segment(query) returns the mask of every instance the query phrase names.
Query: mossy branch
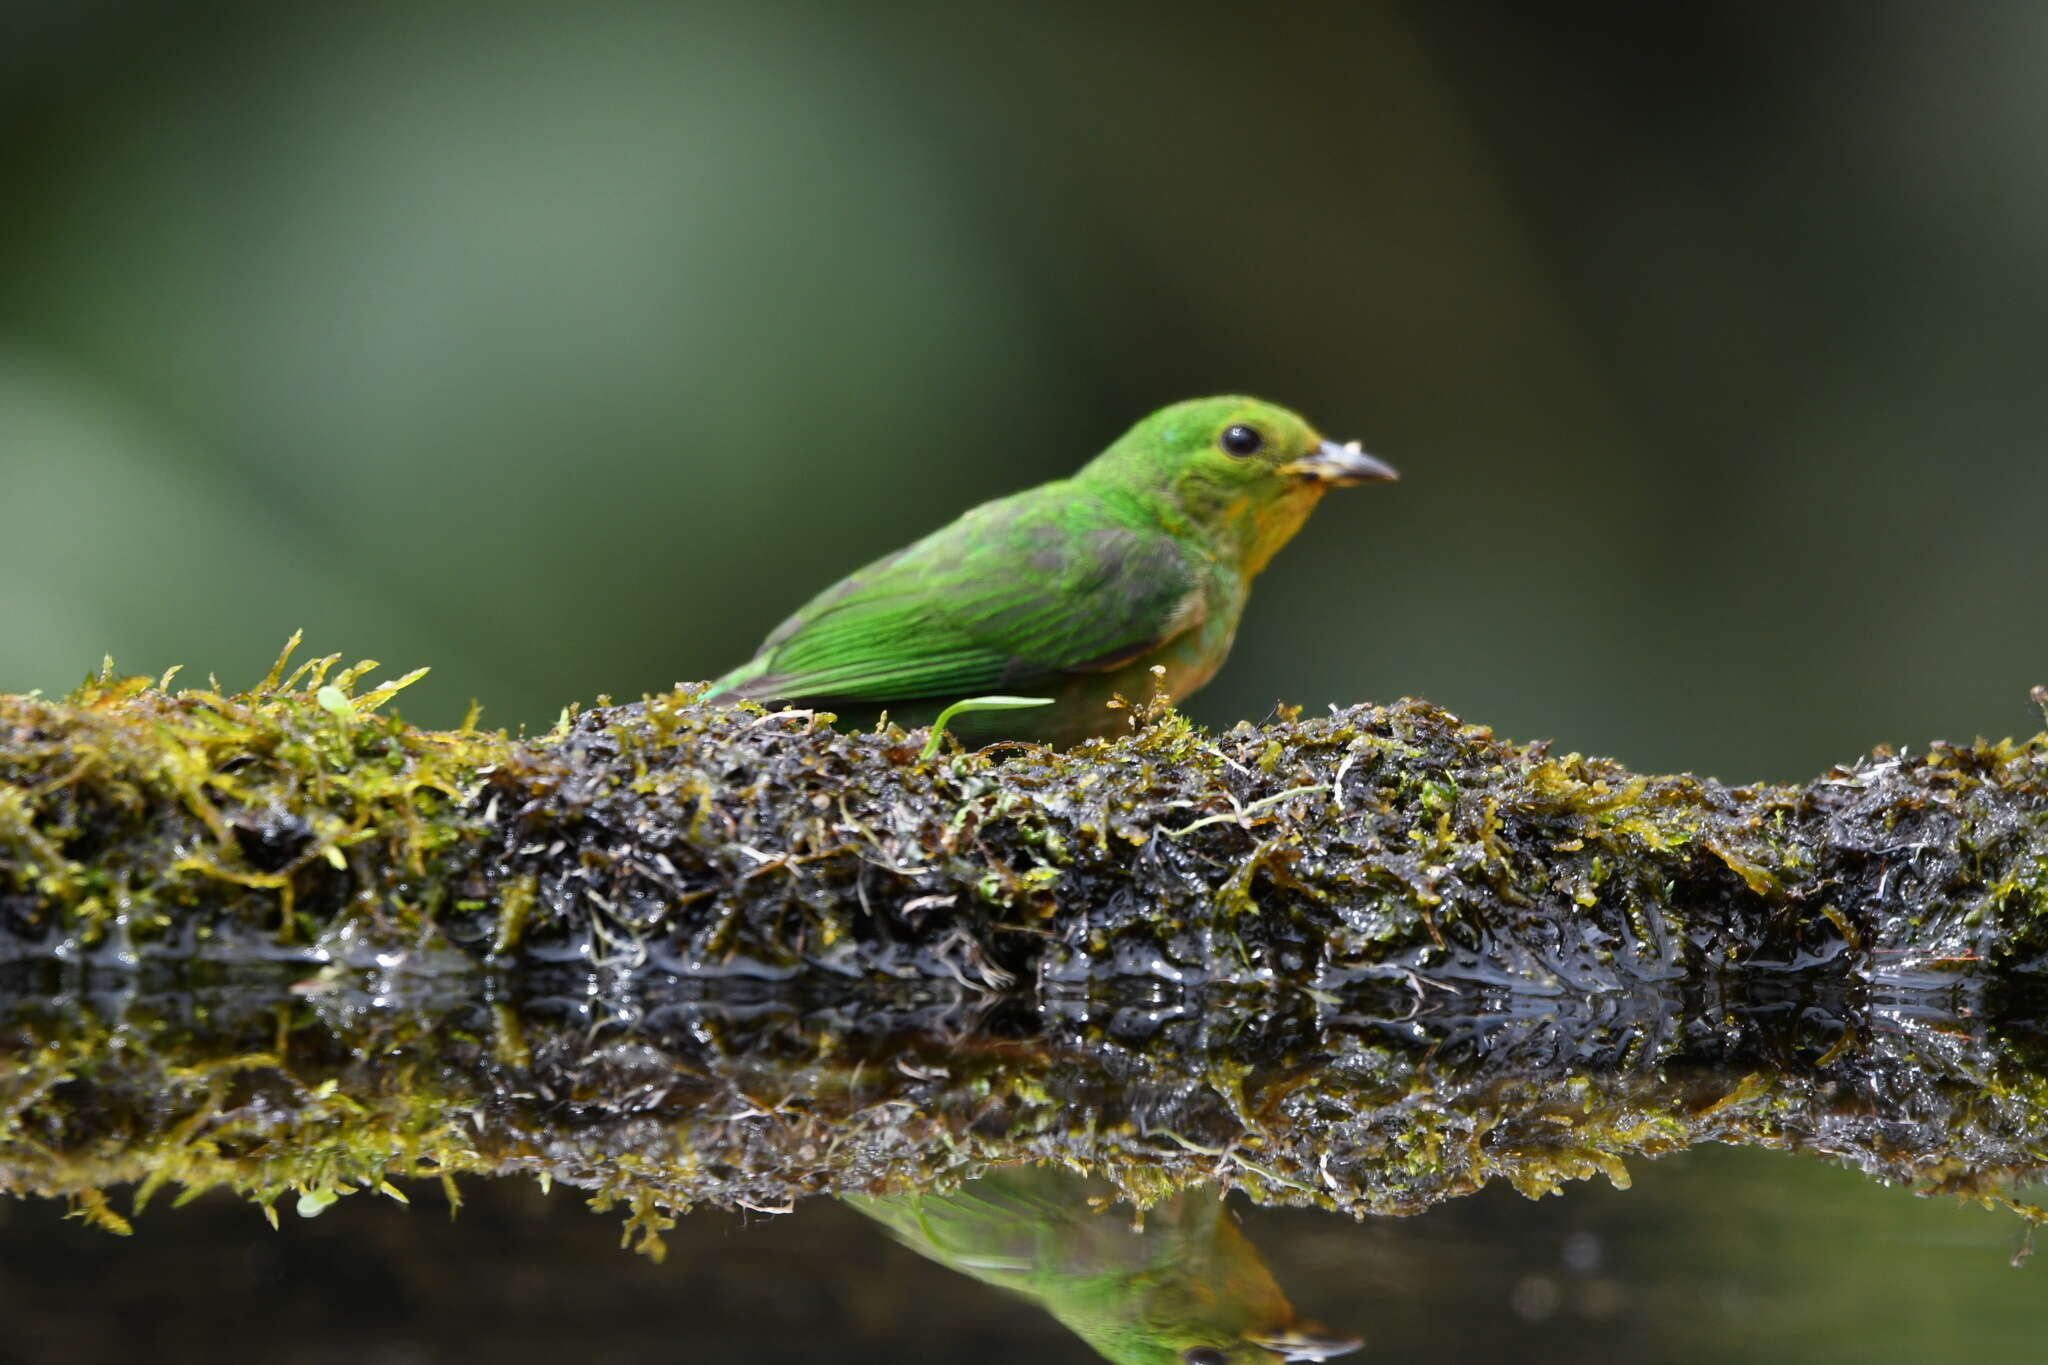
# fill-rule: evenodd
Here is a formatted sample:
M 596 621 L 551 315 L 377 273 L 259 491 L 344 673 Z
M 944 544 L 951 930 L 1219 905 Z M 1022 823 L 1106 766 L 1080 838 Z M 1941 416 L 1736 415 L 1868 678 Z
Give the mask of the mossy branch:
M 641 1230 L 703 1199 L 778 1207 L 802 1193 L 954 1177 L 979 1164 L 1044 1156 L 1107 1169 L 1139 1196 L 1203 1177 L 1351 1209 L 1412 1209 L 1500 1174 L 1530 1189 L 1702 1138 L 1821 1144 L 1874 1172 L 2002 1199 L 2000 1182 L 2035 1170 L 2048 1088 L 2024 999 L 2048 949 L 2048 745 L 2042 739 L 1876 754 L 1801 786 L 1732 787 L 1504 742 L 1422 702 L 1359 708 L 1204 735 L 1162 705 L 1136 712 L 1132 737 L 1061 753 L 1020 746 L 922 756 L 920 735 L 833 732 L 814 714 L 696 705 L 694 689 L 572 716 L 541 738 L 410 729 L 330 659 L 236 697 L 101 674 L 65 700 L 0 697 L 0 1063 L 0 1187 L 71 1194 L 113 1218 L 98 1190 L 122 1179 L 320 1198 L 406 1173 L 533 1169 L 636 1203 Z M 1940 1138 L 1902 1148 L 1885 1105 L 1935 1112 Z M 1906 995 L 1922 1000 L 1909 1048 L 1876 1022 Z M 1946 1054 L 1923 1034 L 1933 1018 L 1959 1024 Z
M 1203 734 L 1162 704 L 1137 712 L 1131 738 L 1059 752 L 1018 745 L 923 756 L 918 733 L 835 733 L 814 713 L 694 705 L 691 690 L 572 716 L 536 740 L 477 730 L 419 731 L 380 711 L 405 680 L 356 694 L 372 663 L 330 677 L 332 657 L 237 696 L 100 675 L 64 701 L 0 695 L 0 955 L 125 964 L 147 957 L 255 957 L 358 966 L 403 953 L 441 969 L 575 960 L 609 973 L 924 978 L 988 993 L 1133 973 L 1175 983 L 1315 986 L 1408 974 L 1585 995 L 1678 977 L 1816 969 L 1872 981 L 1967 968 L 2037 969 L 2048 938 L 2048 740 L 1933 746 L 1918 755 L 1880 752 L 1802 786 L 1729 787 L 1704 778 L 1640 776 L 1612 762 L 1506 742 L 1414 701 Z

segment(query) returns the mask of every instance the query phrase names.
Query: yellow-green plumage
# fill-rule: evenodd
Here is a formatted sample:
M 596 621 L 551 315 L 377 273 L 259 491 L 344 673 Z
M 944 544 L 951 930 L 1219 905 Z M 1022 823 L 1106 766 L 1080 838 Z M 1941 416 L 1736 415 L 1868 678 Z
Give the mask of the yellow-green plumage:
M 1295 413 L 1251 398 L 1222 397 L 1179 403 L 1150 415 L 1075 475 L 975 507 L 948 526 L 846 578 L 811 601 L 768 637 L 753 659 L 717 681 L 708 696 L 778 701 L 855 714 L 884 709 L 904 724 L 924 724 L 952 701 L 992 693 L 1049 697 L 1049 707 L 963 715 L 952 728 L 972 743 L 1010 737 L 1062 744 L 1116 732 L 1122 720 L 1107 704 L 1117 694 L 1136 701 L 1150 695 L 1157 665 L 1169 696 L 1182 698 L 1209 680 L 1229 651 L 1253 578 L 1296 531 L 1329 486 L 1392 478 L 1394 471 L 1356 448 L 1324 441 Z

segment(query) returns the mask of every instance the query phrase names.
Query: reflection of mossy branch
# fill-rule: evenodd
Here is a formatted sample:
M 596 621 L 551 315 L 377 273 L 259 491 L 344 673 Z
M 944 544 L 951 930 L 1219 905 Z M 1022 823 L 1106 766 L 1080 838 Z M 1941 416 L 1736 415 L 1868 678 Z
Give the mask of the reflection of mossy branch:
M 558 969 L 489 985 L 379 971 L 306 990 L 185 979 L 176 989 L 0 994 L 0 1191 L 71 1197 L 81 1215 L 116 1229 L 160 1187 L 237 1190 L 277 1212 L 316 1213 L 339 1194 L 392 1192 L 394 1181 L 465 1175 L 525 1173 L 585 1189 L 599 1206 L 626 1206 L 629 1236 L 653 1250 L 672 1215 L 704 1203 L 776 1212 L 811 1194 L 940 1187 L 989 1167 L 1036 1160 L 1098 1171 L 1141 1205 L 1198 1182 L 1235 1185 L 1261 1201 L 1319 1205 L 1356 1213 L 1411 1213 L 1500 1179 L 1533 1196 L 1596 1174 L 1626 1184 L 1624 1161 L 1709 1141 L 1814 1150 L 1883 1179 L 2017 1209 L 2012 1188 L 2048 1165 L 2048 1046 L 2038 997 L 1891 991 L 1876 999 L 1825 991 L 1790 1010 L 1781 994 L 1651 988 L 1612 998 L 1519 999 L 1492 991 L 1367 983 L 1338 1001 L 1228 990 L 1184 997 L 1131 985 L 1024 1007 L 993 997 L 941 1007 L 910 993 L 755 984 L 685 992 L 645 982 L 593 998 L 587 976 Z M 137 1185 L 117 1206 L 103 1191 Z
M 73 1193 L 90 1213 L 104 1184 L 153 1178 L 319 1200 L 403 1172 L 535 1169 L 635 1202 L 645 1232 L 670 1208 L 707 1198 L 776 1207 L 795 1196 L 1042 1154 L 1107 1164 L 1137 1194 L 1216 1174 L 1275 1198 L 1409 1208 L 1498 1174 L 1530 1188 L 1702 1138 L 1817 1143 L 1875 1171 L 1989 1196 L 1989 1180 L 2033 1169 L 2047 1086 L 2027 1035 L 1932 1031 L 1911 1049 L 1885 1041 L 1887 999 L 1936 991 L 1950 1023 L 2000 1019 L 1978 996 L 2018 991 L 2048 949 L 2048 745 L 2039 740 L 1877 755 L 1800 787 L 1729 788 L 1506 743 L 1417 702 L 1204 735 L 1155 705 L 1125 741 L 1058 753 L 1016 746 L 927 758 L 900 732 L 836 735 L 811 714 L 696 706 L 689 691 L 572 717 L 540 739 L 409 729 L 328 660 L 237 697 L 100 675 L 64 701 L 0 697 L 0 1002 L 157 986 L 163 1013 L 132 1017 L 136 999 L 13 1018 L 0 1050 L 0 1187 Z M 808 1010 L 809 1032 L 707 1057 L 703 1014 L 767 1008 Z M 268 969 L 290 972 L 293 993 L 231 1028 L 198 1002 Z M 1794 995 L 1834 1000 L 1819 1039 L 1731 1022 Z M 1145 1043 L 1146 1020 L 1213 996 L 1199 1045 Z M 981 1032 L 930 1041 L 918 1000 L 980 1001 Z M 1902 1151 L 1883 1103 L 1943 1103 L 1926 1141 Z M 1542 1036 L 1547 1069 L 1499 1069 L 1500 1030 Z M 471 1005 L 380 1012 L 372 1001 L 419 992 L 501 1004 L 465 1023 Z M 1486 1037 L 1476 1071 L 1451 1059 Z

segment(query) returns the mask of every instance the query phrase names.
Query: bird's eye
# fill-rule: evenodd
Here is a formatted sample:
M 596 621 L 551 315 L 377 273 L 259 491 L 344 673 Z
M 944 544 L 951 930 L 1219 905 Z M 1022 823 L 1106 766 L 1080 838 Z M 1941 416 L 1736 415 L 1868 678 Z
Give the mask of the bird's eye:
M 1182 1359 L 1185 1365 L 1226 1365 L 1226 1356 L 1222 1351 L 1214 1347 L 1194 1347 L 1183 1352 Z
M 1237 424 L 1225 429 L 1217 440 L 1220 448 L 1230 455 L 1241 457 L 1252 455 L 1264 446 L 1264 438 L 1259 431 L 1249 425 Z M 1204 1362 L 1191 1362 L 1187 1365 L 1204 1365 Z

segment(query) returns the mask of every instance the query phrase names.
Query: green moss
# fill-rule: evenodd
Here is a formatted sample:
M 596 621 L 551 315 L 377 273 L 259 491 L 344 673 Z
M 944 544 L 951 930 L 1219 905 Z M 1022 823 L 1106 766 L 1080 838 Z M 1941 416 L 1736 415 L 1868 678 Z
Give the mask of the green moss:
M 1341 1012 L 1236 993 L 1151 1002 L 1142 1028 L 1102 996 L 1083 1014 L 1026 1020 L 981 1008 L 779 990 L 692 1001 L 644 991 L 604 997 L 608 1026 L 560 1012 L 561 995 L 542 981 L 516 1004 L 416 985 L 411 1004 L 390 980 L 303 994 L 282 983 L 175 992 L 82 1009 L 74 998 L 10 991 L 0 1018 L 0 1189 L 71 1197 L 81 1215 L 113 1228 L 167 1190 L 232 1189 L 274 1211 L 312 1217 L 338 1197 L 403 1194 L 396 1181 L 523 1173 L 585 1189 L 597 1204 L 630 1210 L 629 1237 L 651 1250 L 667 1220 L 702 1203 L 776 1210 L 812 1194 L 942 1187 L 991 1166 L 1042 1160 L 1103 1173 L 1141 1207 L 1185 1186 L 1222 1181 L 1262 1199 L 1364 1213 L 1408 1213 L 1502 1179 L 1533 1197 L 1595 1174 L 1626 1185 L 1626 1161 L 1706 1141 L 1817 1148 L 1884 1179 L 2015 1207 L 2015 1183 L 2040 1170 L 2047 1089 L 2033 1007 L 1944 1020 L 1922 999 L 1910 1037 L 1851 1005 L 1833 1021 L 1858 1041 L 1821 1058 L 1812 1017 L 1763 1006 L 1698 1013 L 1681 1001 L 1557 1004 L 1540 1029 L 1501 1011 L 1475 1025 L 1485 994 L 1447 994 L 1424 1010 L 1409 992 L 1352 992 Z M 104 1192 L 125 1183 L 135 1192 L 119 1206 Z
M 387 709 L 407 677 L 362 691 L 375 665 L 284 659 L 251 691 L 181 690 L 103 670 L 66 698 L 0 697 L 0 965 L 12 978 L 0 1079 L 0 1187 L 72 1196 L 81 1215 L 112 1225 L 107 1186 L 231 1187 L 273 1208 L 317 1208 L 402 1177 L 529 1170 L 621 1202 L 650 1245 L 665 1217 L 703 1201 L 776 1208 L 806 1194 L 955 1179 L 983 1165 L 1047 1158 L 1113 1171 L 1135 1198 L 1218 1178 L 1274 1199 L 1399 1212 L 1502 1178 L 1534 1192 L 1699 1140 L 1819 1144 L 1889 1178 L 1934 1181 L 1987 1199 L 2040 1161 L 2041 1089 L 2035 1035 L 1974 997 L 2033 981 L 2048 949 L 2048 796 L 2042 740 L 1880 753 L 1800 787 L 1737 787 L 1505 742 L 1423 702 L 1357 708 L 1208 735 L 1156 701 L 1118 742 L 923 754 L 924 737 L 891 728 L 837 734 L 813 714 L 697 704 L 695 689 L 577 712 L 540 737 L 414 730 Z M 1971 990 L 1962 1032 L 1893 1039 L 1870 1018 L 1872 991 Z M 141 1006 L 37 1013 L 36 1000 L 86 997 L 92 972 L 153 984 Z M 1935 1106 L 1942 1132 L 1917 1155 L 1890 1147 L 1880 1116 Z M 1792 992 L 1835 1027 L 1766 1025 Z

